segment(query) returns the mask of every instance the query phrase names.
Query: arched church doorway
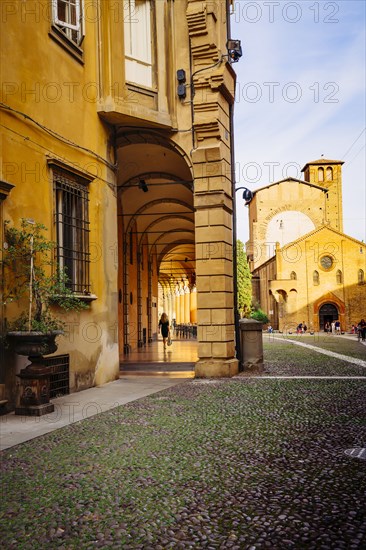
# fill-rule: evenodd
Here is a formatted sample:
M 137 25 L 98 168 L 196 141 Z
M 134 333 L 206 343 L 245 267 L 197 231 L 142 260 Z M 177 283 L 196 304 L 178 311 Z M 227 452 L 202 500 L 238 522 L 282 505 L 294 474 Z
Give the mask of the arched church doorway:
M 334 304 L 330 303 L 326 303 L 321 306 L 319 310 L 319 326 L 320 330 L 324 330 L 325 323 L 327 322 L 331 323 L 336 320 L 339 319 L 339 312 L 337 308 Z

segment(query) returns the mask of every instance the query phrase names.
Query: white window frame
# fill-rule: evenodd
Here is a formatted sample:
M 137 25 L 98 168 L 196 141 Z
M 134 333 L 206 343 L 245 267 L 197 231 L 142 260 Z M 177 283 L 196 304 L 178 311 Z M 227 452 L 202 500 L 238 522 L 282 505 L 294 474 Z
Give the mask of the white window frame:
M 84 23 L 83 16 L 84 12 L 83 7 L 83 0 L 51 0 L 52 4 L 52 23 L 62 31 L 67 39 L 76 44 L 80 46 L 83 40 L 84 36 Z M 76 23 L 72 25 L 72 23 L 59 18 L 59 7 L 61 1 L 65 6 L 75 6 L 76 18 Z M 72 35 L 72 31 L 76 31 L 77 35 L 77 39 L 75 40 Z
M 152 26 L 153 8 L 152 0 L 123 0 L 124 4 L 124 49 L 126 68 L 126 79 L 131 82 L 151 88 L 153 85 L 153 46 L 152 42 L 153 38 Z M 136 39 L 144 41 L 145 49 L 144 47 L 142 56 L 137 45 Z M 137 72 L 141 71 L 140 76 L 136 79 L 128 76 L 134 72 L 134 65 Z

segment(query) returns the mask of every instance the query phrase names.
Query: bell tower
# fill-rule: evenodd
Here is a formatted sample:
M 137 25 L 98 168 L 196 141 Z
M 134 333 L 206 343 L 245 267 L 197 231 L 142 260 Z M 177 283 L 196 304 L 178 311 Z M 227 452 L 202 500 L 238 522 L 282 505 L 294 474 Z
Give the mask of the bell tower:
M 328 189 L 326 204 L 326 219 L 330 226 L 343 233 L 343 220 L 342 197 L 342 166 L 345 162 L 338 160 L 332 160 L 321 158 L 321 159 L 307 163 L 302 170 L 304 173 L 304 180 L 308 182 Z

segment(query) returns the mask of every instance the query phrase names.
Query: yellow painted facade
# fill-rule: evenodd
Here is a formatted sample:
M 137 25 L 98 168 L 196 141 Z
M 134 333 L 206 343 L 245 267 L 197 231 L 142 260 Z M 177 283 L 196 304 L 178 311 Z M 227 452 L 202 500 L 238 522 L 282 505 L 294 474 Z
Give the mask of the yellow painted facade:
M 198 374 L 204 376 L 209 363 L 209 374 L 233 373 L 237 367 L 234 340 L 232 242 L 233 184 L 231 180 L 231 107 L 234 101 L 235 76 L 226 47 L 229 25 L 228 3 L 220 0 L 209 2 L 198 0 L 173 1 L 91 0 L 57 3 L 46 0 L 2 2 L 1 57 L 2 96 L 1 101 L 1 229 L 5 219 L 18 226 L 20 218 L 33 218 L 47 226 L 51 238 L 57 241 L 57 191 L 62 185 L 56 181 L 58 172 L 85 187 L 88 201 L 90 309 L 81 313 L 65 315 L 67 331 L 59 340 L 58 353 L 70 356 L 70 392 L 118 378 L 120 364 L 132 348 L 147 344 L 157 337 L 158 301 L 158 283 L 166 296 L 175 294 L 182 278 L 191 298 L 184 297 L 179 305 L 184 321 L 197 322 L 200 327 Z M 8 397 L 14 392 L 15 376 L 25 361 L 1 348 L 2 370 L 0 383 L 5 384 Z M 6 324 L 17 312 L 8 305 L 3 305 L 1 311 L 2 339 Z M 224 311 L 225 326 L 217 325 L 211 312 Z
M 252 280 L 254 297 L 269 316 L 272 327 L 283 332 L 294 332 L 299 323 L 305 323 L 310 330 L 324 330 L 325 323 L 340 319 L 342 331 L 348 331 L 366 315 L 366 247 L 364 243 L 342 233 L 343 222 L 342 207 L 342 189 L 341 170 L 343 162 L 322 159 L 306 164 L 304 168 L 305 180 L 288 179 L 257 190 L 249 209 L 252 222 L 249 258 L 253 276 Z

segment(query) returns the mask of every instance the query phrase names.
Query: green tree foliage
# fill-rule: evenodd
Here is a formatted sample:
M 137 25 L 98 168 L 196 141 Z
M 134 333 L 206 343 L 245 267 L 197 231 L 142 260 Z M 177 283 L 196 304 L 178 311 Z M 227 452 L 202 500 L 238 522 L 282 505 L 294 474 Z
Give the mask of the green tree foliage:
M 242 317 L 248 317 L 251 311 L 252 293 L 251 278 L 251 274 L 250 272 L 246 254 L 244 248 L 244 244 L 239 240 L 237 240 L 237 290 L 238 308 Z

